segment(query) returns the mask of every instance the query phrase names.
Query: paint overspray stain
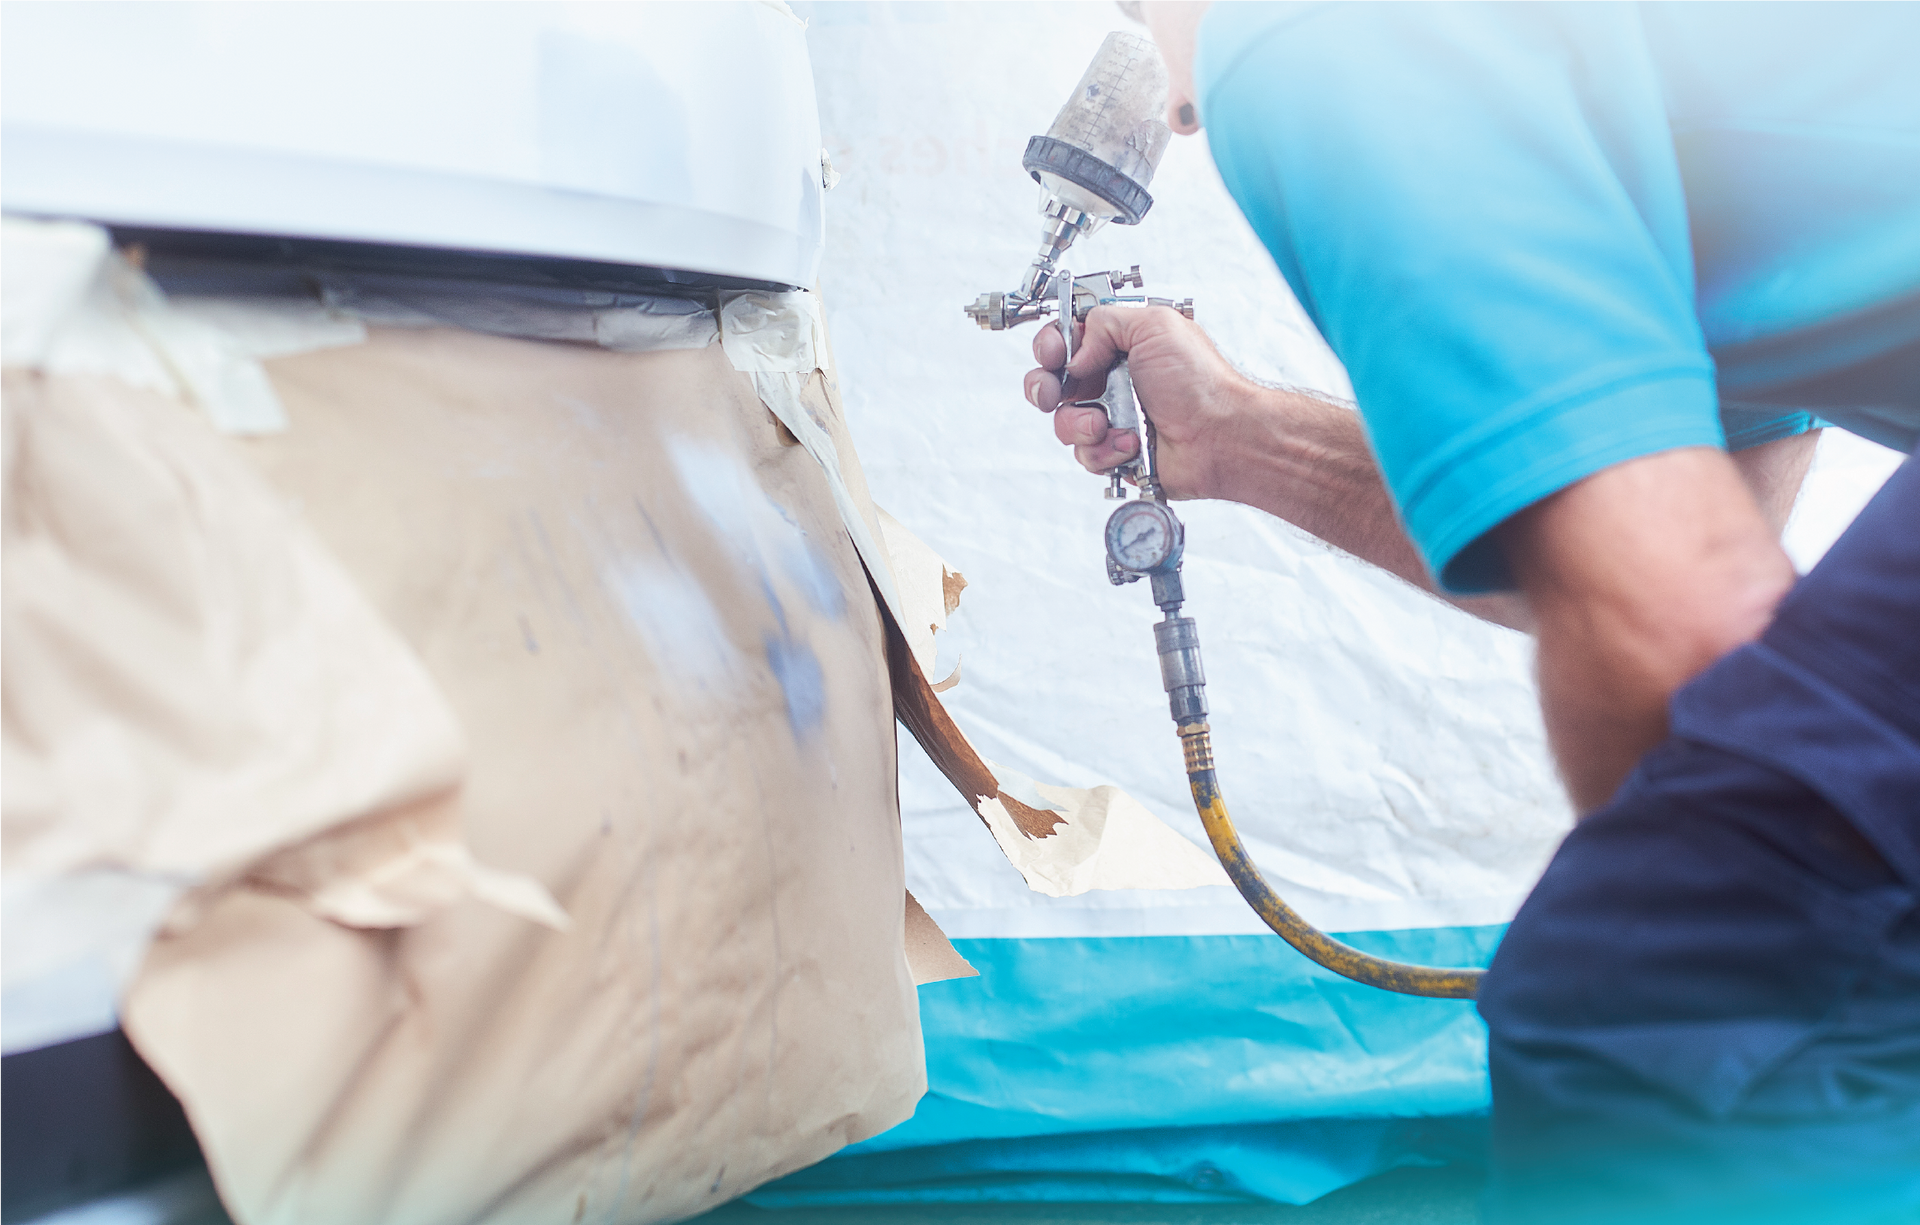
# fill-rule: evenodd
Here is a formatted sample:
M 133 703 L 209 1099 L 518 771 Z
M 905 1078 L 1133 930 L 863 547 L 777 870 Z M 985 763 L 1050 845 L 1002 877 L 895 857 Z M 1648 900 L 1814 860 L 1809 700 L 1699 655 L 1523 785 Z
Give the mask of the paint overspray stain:
M 767 634 L 765 644 L 767 662 L 782 686 L 789 722 L 797 739 L 802 739 L 818 730 L 825 719 L 825 682 L 820 664 L 810 649 L 789 639 Z
M 826 698 L 824 673 L 812 649 L 794 632 L 775 584 L 776 571 L 817 613 L 839 621 L 846 613 L 845 596 L 829 565 L 798 522 L 759 487 L 740 458 L 705 440 L 672 439 L 667 446 L 684 489 L 736 559 L 756 573 L 764 599 L 778 625 L 778 632 L 762 636 L 767 665 L 782 689 L 790 727 L 797 741 L 808 739 L 824 725 Z
M 708 692 L 727 687 L 740 676 L 738 654 L 726 635 L 718 612 L 700 583 L 662 559 L 633 558 L 602 569 L 602 580 L 646 642 L 653 657 L 665 673 Z
M 763 571 L 761 578 L 763 598 L 776 617 L 780 633 L 764 635 L 763 641 L 769 668 L 781 685 L 790 725 L 796 740 L 803 740 L 823 724 L 825 709 L 824 673 L 810 648 L 796 640 L 788 624 L 784 608 Z
M 830 567 L 799 523 L 760 488 L 738 456 L 706 440 L 671 439 L 667 448 L 688 495 L 738 559 L 761 574 L 764 582 L 769 570 L 777 569 L 820 614 L 837 620 L 846 614 L 845 596 Z
M 844 594 L 830 567 L 806 532 L 787 510 L 769 498 L 767 503 L 787 525 L 800 547 L 788 550 L 783 558 L 787 579 L 801 590 L 812 607 L 821 614 L 837 620 L 845 616 L 846 606 Z

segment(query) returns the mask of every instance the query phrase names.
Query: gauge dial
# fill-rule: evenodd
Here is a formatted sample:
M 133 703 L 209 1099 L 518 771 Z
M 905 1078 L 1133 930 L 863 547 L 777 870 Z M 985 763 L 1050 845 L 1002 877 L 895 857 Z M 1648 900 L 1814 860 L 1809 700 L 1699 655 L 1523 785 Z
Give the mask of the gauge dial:
M 1144 500 L 1124 502 L 1109 518 L 1105 531 L 1106 546 L 1110 557 L 1121 567 L 1139 573 L 1154 573 L 1169 569 L 1177 560 L 1182 535 L 1180 525 L 1170 510 L 1160 503 Z

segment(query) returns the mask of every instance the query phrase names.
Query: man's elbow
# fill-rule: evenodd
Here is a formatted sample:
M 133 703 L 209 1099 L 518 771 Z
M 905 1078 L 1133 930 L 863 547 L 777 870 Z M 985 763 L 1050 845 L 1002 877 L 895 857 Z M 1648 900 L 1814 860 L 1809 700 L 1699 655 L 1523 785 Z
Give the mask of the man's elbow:
M 1661 658 L 1659 670 L 1669 693 L 1734 649 L 1758 638 L 1772 619 L 1776 608 L 1796 579 L 1794 567 L 1771 536 L 1718 542 L 1702 558 L 1697 570 L 1648 587 L 1634 603 L 1639 635 Z
M 1500 538 L 1536 620 L 1542 705 L 1554 749 L 1576 803 L 1583 811 L 1605 801 L 1638 757 L 1665 735 L 1665 710 L 1672 693 L 1728 652 L 1759 636 L 1795 580 L 1793 568 L 1730 460 L 1720 451 L 1696 448 L 1650 455 L 1603 470 L 1524 511 L 1500 529 Z
M 1541 621 L 1558 620 L 1610 640 L 1616 649 L 1661 660 L 1655 669 L 1676 685 L 1733 648 L 1758 636 L 1795 580 L 1792 565 L 1734 465 L 1722 452 L 1694 448 L 1646 456 L 1602 471 L 1528 509 L 1502 529 L 1502 539 L 1534 613 Z

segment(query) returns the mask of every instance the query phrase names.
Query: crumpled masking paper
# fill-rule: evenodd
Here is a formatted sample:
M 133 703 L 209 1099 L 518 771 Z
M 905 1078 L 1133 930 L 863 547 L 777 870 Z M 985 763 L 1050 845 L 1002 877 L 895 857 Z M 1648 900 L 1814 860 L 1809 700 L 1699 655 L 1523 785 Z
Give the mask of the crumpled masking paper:
M 5 709 L 4 851 L 9 894 L 6 993 L 11 1019 L 34 1000 L 53 1000 L 32 980 L 91 981 L 83 1006 L 70 992 L 37 1036 L 77 1037 L 112 1025 L 115 1005 L 171 898 L 233 884 L 271 857 L 328 856 L 328 836 L 428 802 L 443 806 L 445 818 L 416 828 L 413 844 L 357 859 L 351 873 L 380 875 L 381 890 L 417 899 L 405 912 L 317 903 L 319 885 L 347 886 L 308 872 L 309 889 L 289 890 L 320 913 L 351 926 L 406 926 L 463 897 L 482 896 L 548 926 L 565 927 L 565 914 L 531 879 L 513 886 L 466 856 L 452 802 L 468 764 L 459 724 L 421 663 L 293 511 L 253 473 L 200 411 L 111 371 L 49 373 L 24 352 L 6 374 L 4 559 Z M 47 294 L 80 318 L 40 329 L 43 356 L 77 352 L 76 334 L 110 335 L 117 326 L 129 352 L 141 345 L 137 327 L 70 294 Z M 76 946 L 45 917 L 23 908 L 28 898 L 101 897 L 102 882 L 118 875 L 125 904 L 94 908 L 90 940 Z M 97 264 L 109 257 L 60 230 L 53 245 Z
M 900 707 L 903 680 L 912 709 L 902 709 L 902 718 L 975 811 L 1031 889 L 1058 898 L 1097 890 L 1178 890 L 1230 884 L 1219 864 L 1126 793 L 1113 785 L 1076 788 L 1043 784 L 982 759 L 935 695 L 959 682 L 959 668 L 941 682 L 927 683 L 935 665 L 935 635 L 958 605 L 966 580 L 883 509 L 878 516 L 906 614 L 900 627 L 908 649 L 907 677 L 896 677 L 896 706 Z

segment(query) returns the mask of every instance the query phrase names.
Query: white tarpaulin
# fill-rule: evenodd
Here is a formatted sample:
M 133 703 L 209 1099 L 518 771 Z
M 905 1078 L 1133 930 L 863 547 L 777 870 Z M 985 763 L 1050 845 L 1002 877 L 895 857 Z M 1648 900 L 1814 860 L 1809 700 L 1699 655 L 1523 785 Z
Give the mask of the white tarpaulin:
M 803 4 L 829 157 L 845 180 L 830 196 L 823 286 L 846 406 L 875 497 L 971 583 L 965 603 L 940 635 L 939 676 L 965 656 L 965 679 L 944 701 L 984 756 L 1046 784 L 1119 788 L 1203 848 L 1158 680 L 1150 623 L 1158 617 L 1141 587 L 1113 589 L 1103 575 L 1100 528 L 1111 506 L 1020 394 L 1035 328 L 984 334 L 960 310 L 981 291 L 1011 288 L 1036 251 L 1038 190 L 1019 165 L 1026 138 L 1044 129 L 1106 31 L 1134 27 L 1110 4 Z M 1512 914 L 1572 819 L 1544 746 L 1526 636 L 1476 620 L 1258 510 L 1227 503 L 1186 503 L 1188 613 L 1200 623 L 1223 787 L 1245 839 L 1269 878 L 1313 922 L 1340 930 L 1500 923 Z M 1174 140 L 1153 183 L 1154 208 L 1138 227 L 1107 226 L 1062 260 L 1079 271 L 1141 264 L 1151 294 L 1196 298 L 1198 320 L 1229 359 L 1255 379 L 1350 398 L 1351 386 L 1222 186 L 1201 136 Z M 911 884 L 950 935 L 996 936 L 1265 931 L 1229 887 L 1045 897 L 1027 888 L 978 835 L 977 819 L 921 756 L 909 749 L 901 767 Z M 1899 460 L 1887 449 L 1844 436 L 1828 438 L 1786 542 L 1804 571 Z
M 1115 786 L 1203 848 L 1160 686 L 1149 624 L 1158 616 L 1142 588 L 1112 589 L 1101 566 L 1102 482 L 1079 470 L 1020 392 L 1034 330 L 985 334 L 960 312 L 980 291 L 1013 287 L 1037 246 L 1037 189 L 1018 165 L 1026 137 L 1043 130 L 1106 31 L 1128 24 L 1112 5 L 804 5 L 830 158 L 845 179 L 830 196 L 824 288 L 846 404 L 876 498 L 970 582 L 966 599 L 941 636 L 941 676 L 964 654 L 965 680 L 944 699 L 984 757 L 1049 786 Z M 1186 583 L 1204 644 L 1222 784 L 1253 854 L 1277 886 L 1316 923 L 1339 930 L 1501 922 L 1518 903 L 1571 819 L 1547 760 L 1524 636 L 1481 623 L 1257 510 L 1221 503 L 1189 503 Z M 1231 360 L 1259 379 L 1348 396 L 1347 382 L 1221 186 L 1201 138 L 1175 140 L 1153 185 L 1155 206 L 1139 227 L 1109 226 L 1067 254 L 1076 270 L 1142 265 L 1149 293 L 1195 297 L 1199 320 Z M 902 787 L 912 888 L 950 935 L 1001 936 L 1251 932 L 1265 929 L 1228 886 L 1046 897 L 1030 889 L 979 834 L 978 820 L 925 761 L 904 754 Z

